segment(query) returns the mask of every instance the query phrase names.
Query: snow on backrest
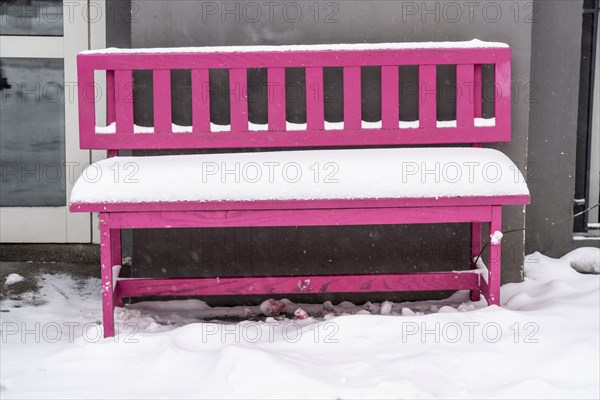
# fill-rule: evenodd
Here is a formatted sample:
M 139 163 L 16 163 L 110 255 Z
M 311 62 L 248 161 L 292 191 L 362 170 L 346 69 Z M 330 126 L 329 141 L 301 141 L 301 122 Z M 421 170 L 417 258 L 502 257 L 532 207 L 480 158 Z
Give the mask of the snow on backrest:
M 511 51 L 506 44 L 475 41 L 468 42 L 449 42 L 331 45 L 225 47 L 153 49 L 112 49 L 84 52 L 78 55 L 79 118 L 81 148 L 98 149 L 142 149 L 312 147 L 420 144 L 474 143 L 511 141 Z M 231 126 L 217 126 L 210 122 L 210 106 L 209 69 L 229 69 Z M 154 126 L 150 128 L 134 126 L 133 109 L 133 70 L 152 70 Z M 261 126 L 248 122 L 248 93 L 247 72 L 249 68 L 267 68 L 268 92 L 268 125 Z M 191 70 L 192 126 L 179 126 L 172 123 L 171 102 L 171 70 Z M 305 68 L 306 84 L 306 124 L 292 124 L 286 121 L 286 68 Z M 377 123 L 364 123 L 361 114 L 361 67 L 381 67 L 381 121 Z M 436 66 L 456 64 L 456 121 L 437 121 Z M 418 65 L 419 83 L 418 121 L 399 122 L 399 66 Z M 329 123 L 324 117 L 323 70 L 327 67 L 341 67 L 343 71 L 343 123 Z M 495 119 L 482 119 L 482 89 L 481 66 L 490 63 L 494 66 L 494 95 Z M 107 126 L 97 126 L 95 108 L 98 86 L 94 79 L 94 71 L 106 71 Z

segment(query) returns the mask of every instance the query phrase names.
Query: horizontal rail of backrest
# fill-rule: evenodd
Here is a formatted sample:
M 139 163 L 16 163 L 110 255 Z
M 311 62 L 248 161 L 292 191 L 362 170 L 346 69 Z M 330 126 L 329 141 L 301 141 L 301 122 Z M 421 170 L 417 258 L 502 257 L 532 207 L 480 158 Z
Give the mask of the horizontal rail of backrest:
M 511 141 L 511 53 L 508 47 L 484 47 L 480 48 L 442 48 L 359 50 L 272 51 L 262 52 L 177 52 L 105 53 L 79 54 L 78 64 L 80 144 L 82 148 L 99 149 L 153 149 L 287 147 L 473 143 Z M 209 69 L 229 69 L 231 125 L 227 131 L 211 132 L 210 113 Z M 286 126 L 285 68 L 306 68 L 306 124 L 292 129 Z M 248 94 L 247 71 L 251 68 L 267 68 L 268 92 L 268 125 L 265 130 L 253 128 L 248 119 Z M 381 66 L 381 126 L 364 126 L 361 117 L 361 67 Z M 133 122 L 133 70 L 152 70 L 154 125 L 150 130 L 137 128 Z M 324 117 L 323 72 L 325 67 L 343 67 L 344 125 L 330 128 Z M 419 77 L 419 124 L 404 124 L 399 121 L 399 66 L 418 65 Z M 192 111 L 192 127 L 175 127 L 172 123 L 171 70 L 191 69 Z M 437 122 L 436 66 L 456 64 L 456 121 L 450 124 Z M 495 122 L 482 122 L 482 67 L 485 63 L 494 65 L 494 92 Z M 106 71 L 107 93 L 107 127 L 97 127 L 95 111 L 94 71 Z

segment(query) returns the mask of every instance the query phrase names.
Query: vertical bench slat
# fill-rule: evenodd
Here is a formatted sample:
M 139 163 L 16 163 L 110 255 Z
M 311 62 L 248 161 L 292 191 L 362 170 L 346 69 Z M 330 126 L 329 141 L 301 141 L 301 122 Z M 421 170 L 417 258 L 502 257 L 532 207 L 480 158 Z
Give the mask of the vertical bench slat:
M 116 108 L 115 99 L 115 83 L 114 70 L 106 70 L 106 92 L 107 90 L 106 103 L 107 106 L 106 111 L 106 120 L 107 126 L 115 122 L 115 106 Z M 119 150 L 108 150 L 107 155 L 110 158 L 115 157 L 119 155 Z
M 360 129 L 362 120 L 361 111 L 361 67 L 343 67 L 343 74 L 344 122 L 344 129 Z
M 192 116 L 193 132 L 210 132 L 210 96 L 209 73 L 209 69 L 194 69 L 191 71 L 192 87 Z
M 497 133 L 498 141 L 511 141 L 511 123 L 512 119 L 511 114 L 511 66 L 510 53 L 509 53 L 506 60 L 500 61 L 496 63 L 495 67 L 494 88 L 495 86 L 494 101 Z
M 116 108 L 116 133 L 133 133 L 133 91 L 132 70 L 116 70 L 115 73 Z
M 475 110 L 474 105 L 474 64 L 458 64 L 456 70 L 456 111 L 457 127 L 474 127 L 474 114 Z
M 93 141 L 96 135 L 96 120 L 95 99 L 94 70 L 84 62 L 79 62 L 77 68 L 77 77 L 78 83 L 77 87 L 78 93 L 78 108 L 79 124 L 80 144 L 83 148 L 90 145 Z
M 323 75 L 323 68 L 319 67 L 309 67 L 305 69 L 306 79 L 306 102 L 307 124 L 307 128 L 310 130 L 324 130 L 324 98 Z
M 268 124 L 269 130 L 286 130 L 286 102 L 285 79 L 285 68 L 269 68 L 267 72 L 268 76 Z
M 114 70 L 106 70 L 106 77 L 107 99 L 106 97 L 107 105 L 107 126 L 116 121 L 115 120 L 115 81 Z
M 248 131 L 248 115 L 247 92 L 247 69 L 232 68 L 229 72 L 230 76 L 230 108 L 231 130 L 234 131 Z
M 437 118 L 436 85 L 436 65 L 426 65 L 424 64 L 419 66 L 419 128 L 427 128 L 436 127 Z
M 397 129 L 399 126 L 399 66 L 381 66 L 381 99 L 382 103 L 381 107 L 382 123 L 382 128 L 393 129 Z
M 168 133 L 172 131 L 171 89 L 171 70 L 153 70 L 153 94 L 154 116 L 154 125 L 155 133 Z
M 475 107 L 474 112 L 476 118 L 482 118 L 482 93 L 483 89 L 482 80 L 482 64 L 474 64 L 474 99 Z

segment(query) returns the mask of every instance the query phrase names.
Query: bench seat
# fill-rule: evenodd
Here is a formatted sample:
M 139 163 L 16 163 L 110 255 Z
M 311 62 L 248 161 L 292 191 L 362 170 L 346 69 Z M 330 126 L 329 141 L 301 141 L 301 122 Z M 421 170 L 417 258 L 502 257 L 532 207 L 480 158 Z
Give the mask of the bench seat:
M 349 207 L 366 205 L 365 200 L 386 198 L 391 206 L 427 206 L 443 200 L 444 205 L 521 204 L 527 203 L 528 191 L 524 178 L 511 160 L 499 151 L 485 148 L 463 147 L 442 147 L 437 148 L 407 148 L 320 150 L 182 155 L 172 156 L 116 157 L 102 160 L 89 166 L 75 184 L 71 197 L 71 208 L 75 211 L 119 211 L 125 205 L 137 205 L 136 210 L 169 209 L 168 203 L 174 203 L 174 209 L 218 209 L 218 203 L 237 204 L 236 208 L 267 208 L 270 201 L 285 201 L 288 208 L 327 208 L 328 202 L 334 201 L 337 208 L 341 201 Z

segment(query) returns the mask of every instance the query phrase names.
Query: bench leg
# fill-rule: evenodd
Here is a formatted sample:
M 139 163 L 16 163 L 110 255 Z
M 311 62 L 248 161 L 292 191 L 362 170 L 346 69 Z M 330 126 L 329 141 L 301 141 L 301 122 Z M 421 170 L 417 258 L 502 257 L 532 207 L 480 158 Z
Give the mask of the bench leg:
M 113 266 L 122 264 L 121 239 L 121 229 L 110 229 L 111 245 L 111 265 Z M 122 307 L 123 305 L 122 298 L 115 296 L 114 305 L 117 307 Z M 118 277 L 113 278 L 119 278 Z
M 109 213 L 100 213 L 100 245 L 101 267 L 102 289 L 102 305 L 103 319 L 104 337 L 113 337 L 115 333 L 114 326 L 114 299 L 113 282 L 112 265 L 114 254 L 112 250 L 113 244 L 111 237 L 111 230 L 109 227 Z
M 471 241 L 470 252 L 471 268 L 476 269 L 477 267 L 473 260 L 479 255 L 482 245 L 482 224 L 479 222 L 472 222 L 470 225 L 470 235 Z M 480 290 L 470 290 L 470 297 L 471 301 L 480 301 Z
M 499 305 L 500 303 L 501 266 L 501 242 L 493 243 L 490 241 L 489 247 L 488 268 L 488 281 L 487 290 L 483 293 L 489 305 Z M 490 225 L 490 236 L 496 231 L 501 231 L 502 225 L 501 206 L 492 206 L 492 215 Z

